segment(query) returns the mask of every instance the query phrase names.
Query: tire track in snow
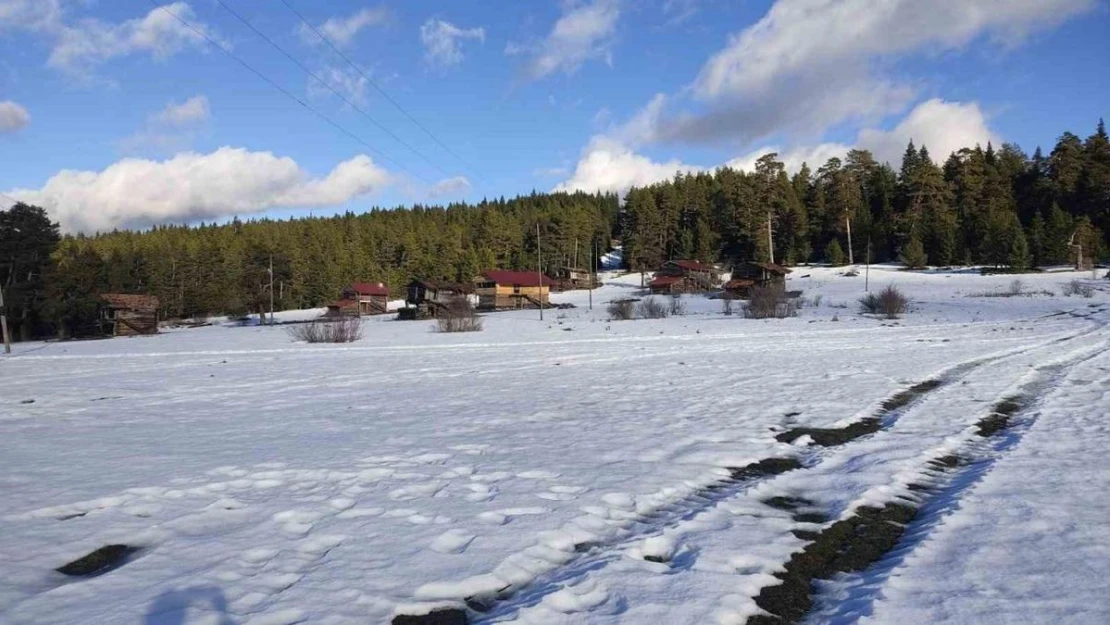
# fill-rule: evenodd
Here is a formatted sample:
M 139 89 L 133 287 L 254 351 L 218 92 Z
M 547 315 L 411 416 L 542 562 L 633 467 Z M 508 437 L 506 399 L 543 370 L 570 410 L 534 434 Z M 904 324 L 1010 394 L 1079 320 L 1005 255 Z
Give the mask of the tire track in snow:
M 953 460 L 931 470 L 926 466 L 937 461 L 936 457 L 926 461 L 915 484 L 907 485 L 921 494 L 914 503 L 915 510 L 897 543 L 866 569 L 844 575 L 834 584 L 819 585 L 813 592 L 813 606 L 801 622 L 848 624 L 871 612 L 871 608 L 892 573 L 914 550 L 927 541 L 934 530 L 959 508 L 962 497 L 973 489 L 990 473 L 1001 458 L 1020 444 L 1039 416 L 1035 409 L 1045 398 L 1059 388 L 1075 368 L 1110 351 L 1110 347 L 1103 343 L 1094 347 L 1077 350 L 1079 354 L 1037 368 L 1028 381 L 1020 385 L 1016 393 L 1005 393 L 992 407 L 991 412 L 976 423 L 977 431 L 965 439 L 962 445 L 947 456 Z M 749 624 L 793 621 L 749 620 Z M 922 486 L 922 478 L 933 483 Z
M 608 506 L 594 507 L 586 517 L 579 517 L 559 530 L 540 535 L 540 543 L 506 558 L 493 572 L 457 582 L 429 583 L 418 588 L 413 597 L 419 601 L 464 603 L 477 623 L 497 621 L 534 605 L 573 582 L 622 558 L 626 550 L 650 538 L 658 536 L 728 501 L 745 494 L 749 489 L 776 474 L 797 468 L 813 468 L 821 463 L 828 452 L 811 450 L 795 458 L 797 466 L 769 473 L 743 473 L 758 463 L 739 468 L 726 469 L 706 483 L 693 488 L 672 487 L 642 498 L 608 502 Z M 847 428 L 863 422 L 875 425 L 836 445 L 840 445 L 891 427 L 907 412 L 916 408 L 929 393 L 958 381 L 985 365 L 1020 356 L 1055 343 L 1059 338 L 989 356 L 977 358 L 946 368 L 923 383 L 900 391 L 882 401 L 878 411 L 848 424 Z M 1068 335 L 1073 339 L 1095 332 L 1105 325 L 1096 321 L 1091 328 Z M 760 462 L 789 460 L 784 458 L 765 458 Z M 687 493 L 677 497 L 671 496 L 675 491 Z M 598 539 L 597 532 L 606 534 Z

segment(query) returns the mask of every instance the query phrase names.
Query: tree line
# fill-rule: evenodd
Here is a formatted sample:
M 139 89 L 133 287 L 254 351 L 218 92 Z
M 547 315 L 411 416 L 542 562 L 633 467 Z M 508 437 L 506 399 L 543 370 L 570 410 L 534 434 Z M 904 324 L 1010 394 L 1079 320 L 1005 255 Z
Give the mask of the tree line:
M 238 316 L 269 310 L 271 265 L 276 310 L 316 307 L 332 302 L 353 281 L 384 282 L 398 298 L 412 277 L 465 283 L 485 269 L 536 270 L 538 242 L 545 272 L 570 264 L 587 265 L 592 246 L 606 250 L 612 237 L 619 236 L 619 201 L 615 194 L 535 193 L 526 196 L 444 206 L 425 206 L 285 220 L 262 219 L 193 226 L 157 226 L 145 231 L 116 231 L 91 235 L 61 236 L 43 209 L 21 203 L 0 214 L 0 273 L 15 337 L 25 339 L 40 336 L 78 336 L 97 332 L 100 293 L 144 293 L 159 297 L 162 318 L 188 318 L 219 314 Z
M 269 309 L 271 266 L 277 310 L 317 307 L 330 302 L 352 281 L 382 281 L 397 295 L 411 277 L 466 282 L 485 268 L 535 270 L 540 246 L 544 271 L 567 265 L 586 266 L 592 246 L 605 251 L 611 238 L 622 238 L 624 263 L 633 271 L 652 270 L 668 259 L 689 258 L 705 261 L 770 260 L 789 265 L 821 260 L 835 264 L 900 261 L 910 266 L 976 264 L 1019 270 L 1038 265 L 1074 263 L 1081 248 L 1086 259 L 1102 257 L 1110 240 L 1110 142 L 1103 122 L 1086 140 L 1065 131 L 1047 157 L 1038 148 L 1030 158 L 1014 144 L 966 147 L 937 165 L 926 148 L 908 144 L 899 171 L 863 150 L 851 150 L 844 159 L 832 158 L 815 171 L 805 164 L 791 176 L 775 154 L 764 155 L 750 172 L 728 168 L 677 176 L 672 180 L 628 191 L 622 207 L 616 194 L 551 193 L 444 206 L 425 206 L 284 220 L 263 219 L 191 226 L 157 226 L 148 230 L 62 236 L 42 208 L 20 204 L 0 213 L 0 280 L 16 338 L 95 333 L 100 293 L 146 293 L 159 297 L 162 318 L 189 318 L 216 314 L 241 315 Z
M 1099 258 L 1107 248 L 1110 225 L 1110 142 L 1102 121 L 1086 140 L 1066 131 L 1046 158 L 1039 147 L 1030 158 L 1015 144 L 964 147 L 937 164 L 924 146 L 907 145 L 899 171 L 864 150 L 850 150 L 844 159 L 831 158 L 815 171 L 805 164 L 791 176 L 775 153 L 763 156 L 750 172 L 729 169 L 678 175 L 672 180 L 629 191 L 622 216 L 625 260 L 633 270 L 651 270 L 667 259 L 776 261 L 787 266 L 817 260 L 839 265 L 847 263 L 901 261 L 910 266 L 973 264 L 1021 270 L 1037 265 L 1074 263 L 1081 248 L 1086 259 Z

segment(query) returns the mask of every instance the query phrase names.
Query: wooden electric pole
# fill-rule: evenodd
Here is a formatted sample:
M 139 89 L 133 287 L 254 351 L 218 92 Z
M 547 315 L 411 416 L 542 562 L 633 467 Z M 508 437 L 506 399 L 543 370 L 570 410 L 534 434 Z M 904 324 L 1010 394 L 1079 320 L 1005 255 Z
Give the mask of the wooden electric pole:
M 543 293 L 542 252 L 540 234 L 540 225 L 537 221 L 536 231 L 537 229 L 537 273 L 539 285 L 538 298 L 540 314 L 540 320 L 543 321 Z
M 0 285 L 0 331 L 2 331 L 2 336 L 4 344 L 4 352 L 9 355 L 11 351 L 11 344 L 9 330 L 7 320 L 6 311 L 4 306 L 3 289 L 2 285 Z
M 269 266 L 268 270 L 269 276 L 270 306 L 269 325 L 274 326 L 274 286 L 273 282 L 274 278 L 272 253 L 269 258 Z

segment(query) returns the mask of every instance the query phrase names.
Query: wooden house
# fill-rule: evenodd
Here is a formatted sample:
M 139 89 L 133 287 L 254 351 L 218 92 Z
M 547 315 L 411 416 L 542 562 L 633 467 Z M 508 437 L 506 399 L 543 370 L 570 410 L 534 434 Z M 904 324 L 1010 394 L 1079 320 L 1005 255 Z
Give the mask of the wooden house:
M 414 310 L 409 315 L 412 319 L 435 317 L 449 304 L 459 298 L 469 297 L 473 292 L 473 288 L 469 285 L 451 283 L 421 279 L 414 279 L 407 285 L 406 294 L 406 306 Z
M 660 295 L 674 295 L 688 292 L 687 287 L 686 278 L 678 276 L 664 276 L 656 277 L 648 283 L 648 287 L 651 294 Z
M 358 316 L 382 314 L 387 313 L 389 293 L 388 289 L 384 284 L 380 283 L 353 283 L 348 287 L 344 289 L 339 300 L 328 305 L 328 316 L 340 316 L 345 315 Z
M 733 268 L 732 277 L 723 287 L 725 295 L 738 299 L 749 297 L 752 288 L 759 286 L 777 285 L 785 287 L 785 278 L 787 274 L 791 273 L 791 269 L 772 263 L 748 261 L 737 264 Z
M 523 271 L 492 270 L 485 272 L 474 279 L 475 291 L 478 298 L 478 309 L 491 310 L 546 307 L 550 305 L 549 298 L 551 286 L 554 280 L 537 272 Z
M 793 271 L 775 263 L 747 261 L 733 266 L 732 279 L 743 279 L 752 281 L 757 286 L 765 286 L 771 284 L 785 285 L 785 276 Z
M 718 287 L 720 279 L 720 273 L 715 267 L 692 260 L 672 260 L 664 263 L 655 273 L 655 282 L 661 278 L 682 278 L 678 282 L 666 281 L 658 284 L 659 288 L 669 288 L 668 292 L 676 292 L 691 293 L 708 291 Z
M 560 267 L 555 271 L 556 284 L 555 288 L 558 290 L 567 290 L 591 288 L 595 285 L 596 275 L 591 272 L 584 269 L 571 267 Z
M 158 333 L 158 314 L 160 303 L 157 297 L 148 295 L 134 294 L 101 294 L 100 299 L 101 319 L 104 324 L 111 326 L 111 335 L 118 336 L 150 335 Z

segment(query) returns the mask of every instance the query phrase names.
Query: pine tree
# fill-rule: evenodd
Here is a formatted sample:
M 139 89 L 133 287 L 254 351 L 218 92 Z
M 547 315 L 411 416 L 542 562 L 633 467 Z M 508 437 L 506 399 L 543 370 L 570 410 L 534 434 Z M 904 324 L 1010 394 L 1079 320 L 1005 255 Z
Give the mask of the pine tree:
M 912 234 L 909 240 L 903 249 L 900 258 L 901 262 L 911 269 L 920 269 L 925 267 L 928 262 L 928 257 L 920 238 Z
M 838 240 L 834 238 L 829 242 L 824 251 L 825 259 L 833 266 L 842 266 L 847 264 L 847 260 L 846 255 Z

